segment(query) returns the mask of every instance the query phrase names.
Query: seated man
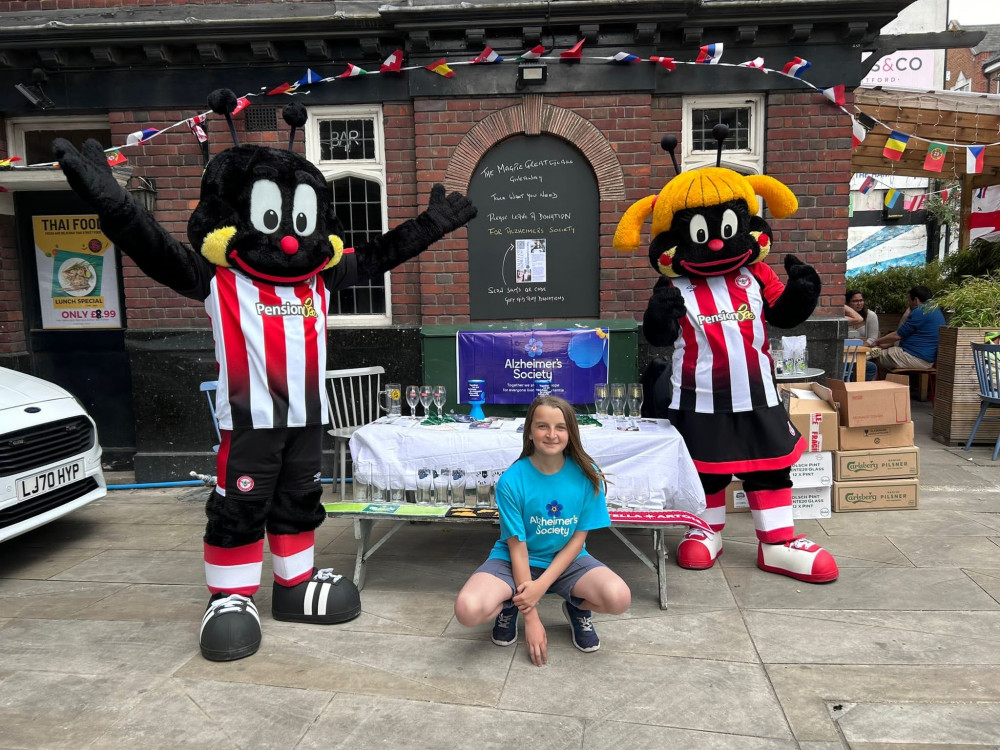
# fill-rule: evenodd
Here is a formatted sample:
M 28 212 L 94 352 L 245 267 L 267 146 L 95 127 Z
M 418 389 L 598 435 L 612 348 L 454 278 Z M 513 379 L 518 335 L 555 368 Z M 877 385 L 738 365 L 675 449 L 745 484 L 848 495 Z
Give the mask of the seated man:
M 924 286 L 916 286 L 909 291 L 909 310 L 902 323 L 896 331 L 876 339 L 870 357 L 876 360 L 881 370 L 904 369 L 931 369 L 937 359 L 939 328 L 947 324 L 940 308 L 927 309 L 925 303 L 931 296 L 930 290 Z

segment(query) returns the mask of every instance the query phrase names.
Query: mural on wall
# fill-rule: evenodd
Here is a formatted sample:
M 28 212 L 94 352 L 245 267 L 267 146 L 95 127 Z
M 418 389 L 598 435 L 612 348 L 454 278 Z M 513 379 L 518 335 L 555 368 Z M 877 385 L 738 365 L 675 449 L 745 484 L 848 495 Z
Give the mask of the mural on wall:
M 922 178 L 856 173 L 851 177 L 851 220 L 848 232 L 846 275 L 898 266 L 918 265 L 925 263 L 927 248 L 927 228 L 923 220 L 923 212 L 916 216 L 916 200 L 922 205 L 929 182 L 927 178 Z M 894 209 L 904 217 L 897 220 L 885 219 L 885 209 Z

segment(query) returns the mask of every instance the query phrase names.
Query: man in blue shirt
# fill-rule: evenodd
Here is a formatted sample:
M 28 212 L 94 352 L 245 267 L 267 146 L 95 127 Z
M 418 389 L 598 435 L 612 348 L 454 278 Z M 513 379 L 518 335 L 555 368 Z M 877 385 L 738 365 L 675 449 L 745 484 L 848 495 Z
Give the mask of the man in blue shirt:
M 933 367 L 937 357 L 939 330 L 946 322 L 940 308 L 928 309 L 925 304 L 932 295 L 926 286 L 917 286 L 908 291 L 910 310 L 897 330 L 877 339 L 873 344 L 880 349 L 873 349 L 871 354 L 882 370 L 897 369 L 929 369 Z

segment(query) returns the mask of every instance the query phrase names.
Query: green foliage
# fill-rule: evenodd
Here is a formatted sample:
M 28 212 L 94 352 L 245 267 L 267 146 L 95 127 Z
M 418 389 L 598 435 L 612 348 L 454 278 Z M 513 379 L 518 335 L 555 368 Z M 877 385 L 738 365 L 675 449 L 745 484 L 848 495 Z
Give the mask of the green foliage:
M 935 296 L 949 285 L 942 277 L 939 264 L 931 263 L 924 265 L 891 267 L 883 270 L 859 273 L 850 277 L 847 281 L 847 288 L 861 290 L 868 307 L 880 315 L 889 314 L 901 314 L 909 308 L 908 291 L 916 286 L 927 286 Z
M 988 242 L 981 240 L 975 240 L 970 247 L 947 256 L 942 263 L 942 272 L 947 281 L 951 284 L 956 284 L 968 277 L 983 277 L 1000 268 L 1000 242 Z
M 952 181 L 944 186 L 949 189 L 948 200 L 942 201 L 940 192 L 930 196 L 924 204 L 924 209 L 934 220 L 937 224 L 958 227 L 960 218 L 960 193 L 957 182 Z
M 946 311 L 951 311 L 949 325 L 960 327 L 973 327 L 1000 328 L 1000 271 L 995 271 L 985 276 L 965 278 L 942 293 L 935 296 L 934 302 Z

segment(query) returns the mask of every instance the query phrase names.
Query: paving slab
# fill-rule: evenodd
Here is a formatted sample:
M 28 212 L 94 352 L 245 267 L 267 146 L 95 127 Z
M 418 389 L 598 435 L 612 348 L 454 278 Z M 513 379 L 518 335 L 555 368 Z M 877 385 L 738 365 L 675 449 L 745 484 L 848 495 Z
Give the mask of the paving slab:
M 983 747 L 996 748 L 1000 733 L 1000 704 L 910 703 L 878 702 L 846 705 L 835 716 L 835 721 L 852 748 L 868 746 L 903 746 L 927 748 Z
M 941 535 L 933 536 L 908 536 L 889 534 L 887 539 L 917 567 L 981 567 L 995 569 L 1000 569 L 1000 547 L 997 543 L 997 537 L 969 536 L 954 537 Z

